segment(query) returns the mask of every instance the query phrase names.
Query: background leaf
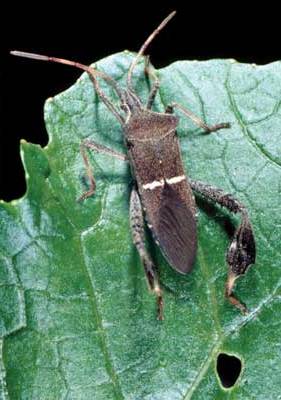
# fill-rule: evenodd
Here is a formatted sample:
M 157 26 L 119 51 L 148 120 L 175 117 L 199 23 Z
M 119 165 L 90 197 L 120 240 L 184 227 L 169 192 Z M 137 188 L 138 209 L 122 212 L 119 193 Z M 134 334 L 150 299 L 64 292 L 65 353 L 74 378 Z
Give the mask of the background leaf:
M 262 67 L 238 64 L 233 61 L 214 60 L 206 62 L 177 62 L 159 72 L 161 87 L 155 110 L 162 111 L 170 101 L 178 101 L 211 124 L 224 121 L 232 122 L 232 129 L 206 135 L 182 116 L 178 129 L 186 169 L 191 177 L 217 186 L 236 195 L 248 207 L 257 242 L 257 263 L 238 284 L 237 295 L 246 302 L 252 312 L 247 316 L 242 316 L 224 300 L 223 290 L 227 272 L 225 254 L 228 243 L 230 220 L 237 224 L 238 220 L 219 208 L 200 200 L 198 220 L 199 247 L 195 268 L 189 276 L 182 276 L 173 271 L 150 242 L 160 269 L 160 278 L 165 298 L 165 319 L 161 324 L 156 318 L 155 298 L 148 292 L 141 264 L 132 243 L 129 230 L 128 205 L 130 175 L 128 166 L 105 155 L 93 154 L 91 160 L 97 181 L 96 195 L 82 204 L 75 202 L 83 190 L 84 169 L 79 152 L 80 141 L 88 137 L 120 151 L 124 151 L 121 127 L 100 102 L 87 76 L 83 75 L 74 86 L 46 103 L 45 114 L 50 143 L 45 149 L 23 142 L 21 148 L 28 184 L 27 194 L 20 200 L 0 204 L 1 231 L 0 246 L 0 399 L 154 399 L 277 399 L 281 392 L 280 251 L 281 222 L 280 191 L 281 142 L 280 131 L 281 66 L 279 62 Z M 243 362 L 241 377 L 231 391 L 223 389 L 216 374 L 216 357 L 222 351 L 237 355 Z M 133 55 L 121 52 L 102 61 L 97 65 L 122 84 Z M 134 78 L 138 93 L 144 100 L 150 90 L 140 63 Z

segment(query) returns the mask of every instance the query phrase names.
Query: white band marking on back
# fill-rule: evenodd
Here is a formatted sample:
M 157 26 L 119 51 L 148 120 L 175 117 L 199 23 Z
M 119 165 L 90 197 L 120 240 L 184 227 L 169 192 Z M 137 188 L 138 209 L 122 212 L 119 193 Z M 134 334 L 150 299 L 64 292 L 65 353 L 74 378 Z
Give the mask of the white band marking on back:
M 186 175 L 179 175 L 181 176 L 177 176 L 170 178 L 166 179 L 166 182 L 169 184 L 175 184 L 180 182 L 186 179 L 185 176 Z
M 186 179 L 185 175 L 179 175 L 181 176 L 176 176 L 171 178 L 165 179 L 167 180 L 162 179 L 158 181 L 156 180 L 152 182 L 145 184 L 142 186 L 144 190 L 152 190 L 158 187 L 160 187 L 164 186 L 166 180 L 166 182 L 171 185 L 178 183 Z
M 143 189 L 148 190 L 152 190 L 158 187 L 164 186 L 164 180 L 162 179 L 159 181 L 155 180 L 155 181 L 145 184 L 141 187 L 143 187 Z

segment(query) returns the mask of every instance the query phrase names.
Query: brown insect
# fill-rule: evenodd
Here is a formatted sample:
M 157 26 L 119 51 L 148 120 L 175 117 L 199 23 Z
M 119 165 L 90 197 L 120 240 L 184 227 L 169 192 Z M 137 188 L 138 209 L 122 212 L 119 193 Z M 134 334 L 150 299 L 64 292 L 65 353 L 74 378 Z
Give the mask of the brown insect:
M 132 62 L 127 75 L 127 85 L 124 90 L 108 75 L 91 67 L 75 62 L 63 59 L 16 51 L 10 52 L 14 55 L 46 61 L 61 63 L 76 67 L 87 72 L 100 98 L 122 126 L 127 154 L 122 154 L 89 140 L 84 141 L 81 146 L 81 151 L 90 182 L 89 190 L 81 196 L 82 200 L 94 194 L 96 185 L 86 153 L 87 149 L 102 152 L 130 163 L 132 174 L 135 180 L 130 199 L 130 217 L 133 240 L 143 264 L 149 287 L 156 294 L 158 307 L 158 318 L 163 320 L 163 300 L 155 266 L 145 246 L 144 216 L 155 240 L 171 266 L 180 273 L 185 274 L 191 271 L 196 254 L 197 244 L 194 191 L 235 213 L 240 213 L 242 221 L 237 229 L 227 252 L 228 272 L 225 294 L 231 303 L 243 312 L 248 309 L 233 295 L 233 289 L 236 278 L 245 273 L 249 265 L 255 262 L 255 240 L 246 208 L 229 194 L 206 184 L 188 179 L 183 166 L 176 129 L 180 118 L 173 114 L 174 108 L 178 109 L 206 132 L 211 132 L 230 127 L 230 123 L 222 123 L 212 126 L 207 125 L 199 118 L 181 105 L 176 103 L 169 104 L 163 114 L 151 110 L 160 85 L 156 74 L 147 57 L 144 71 L 154 82 L 145 106 L 134 90 L 132 83 L 133 72 L 149 44 L 175 14 L 173 11 L 147 39 Z M 98 79 L 102 79 L 114 89 L 120 100 L 119 108 L 108 98 L 99 86 Z

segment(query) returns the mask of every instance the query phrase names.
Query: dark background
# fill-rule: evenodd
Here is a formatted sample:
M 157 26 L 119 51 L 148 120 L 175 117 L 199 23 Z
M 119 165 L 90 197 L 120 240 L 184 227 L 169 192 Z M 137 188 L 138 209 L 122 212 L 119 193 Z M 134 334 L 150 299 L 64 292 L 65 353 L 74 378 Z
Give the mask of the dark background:
M 241 62 L 264 64 L 281 58 L 279 10 L 272 8 L 271 3 L 243 2 L 247 5 L 236 2 L 207 2 L 195 3 L 184 1 L 156 2 L 132 1 L 125 4 L 116 2 L 112 4 L 104 1 L 104 5 L 93 0 L 92 2 L 75 2 L 76 5 L 45 2 L 30 6 L 13 4 L 8 11 L 1 11 L 0 22 L 1 29 L 0 56 L 0 198 L 7 200 L 19 197 L 25 193 L 24 174 L 19 155 L 19 138 L 44 145 L 48 142 L 43 119 L 43 106 L 45 99 L 65 89 L 74 83 L 81 72 L 68 67 L 22 59 L 9 56 L 9 51 L 15 49 L 39 53 L 72 59 L 88 64 L 108 55 L 126 49 L 137 51 L 147 36 L 167 14 L 175 9 L 179 12 L 148 49 L 153 63 L 157 69 L 179 59 L 234 58 Z

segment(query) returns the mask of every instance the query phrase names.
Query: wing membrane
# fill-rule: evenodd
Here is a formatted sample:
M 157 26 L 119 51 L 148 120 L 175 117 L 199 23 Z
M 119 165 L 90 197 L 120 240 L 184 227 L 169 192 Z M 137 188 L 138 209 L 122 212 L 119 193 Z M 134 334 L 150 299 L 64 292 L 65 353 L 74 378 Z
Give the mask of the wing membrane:
M 188 206 L 180 197 L 176 190 L 170 185 L 166 183 L 162 192 L 159 213 L 157 232 L 157 238 L 162 251 L 173 268 L 182 273 L 188 273 L 192 268 L 196 252 L 196 245 L 197 241 L 196 234 L 196 225 L 195 216 Z

